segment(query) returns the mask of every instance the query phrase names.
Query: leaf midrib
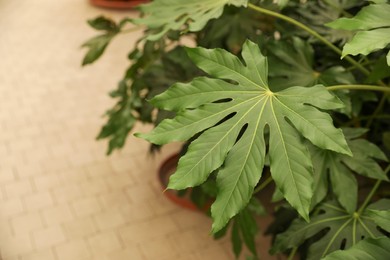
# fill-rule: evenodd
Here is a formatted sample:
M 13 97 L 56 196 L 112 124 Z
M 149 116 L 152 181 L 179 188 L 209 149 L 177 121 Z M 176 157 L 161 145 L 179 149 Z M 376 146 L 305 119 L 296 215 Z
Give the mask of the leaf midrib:
M 245 116 L 250 112 L 252 111 L 253 107 L 257 106 L 258 103 L 265 98 L 265 95 L 263 95 L 242 117 L 231 127 L 229 131 L 225 133 L 221 139 L 220 137 L 220 141 L 215 144 L 197 163 L 189 170 L 188 171 L 183 177 L 184 178 L 190 174 L 191 174 L 194 169 L 195 168 L 199 165 L 201 161 L 203 161 L 206 156 L 211 153 L 217 145 L 219 145 L 226 136 L 230 134 L 233 130 L 240 122 L 244 120 Z M 242 104 L 244 103 L 239 103 Z M 260 115 L 259 117 L 261 117 Z

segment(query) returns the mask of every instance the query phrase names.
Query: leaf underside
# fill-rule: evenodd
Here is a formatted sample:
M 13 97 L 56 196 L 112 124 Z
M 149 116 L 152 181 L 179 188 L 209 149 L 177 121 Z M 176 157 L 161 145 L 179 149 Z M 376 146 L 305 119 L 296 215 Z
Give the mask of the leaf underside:
M 217 18 L 222 15 L 223 11 L 225 5 L 243 6 L 247 5 L 248 0 L 203 0 L 193 1 L 171 0 L 162 0 L 158 1 L 154 1 L 148 4 L 142 5 L 140 8 L 142 12 L 147 16 L 133 20 L 134 23 L 148 26 L 149 29 L 154 29 L 158 30 L 149 34 L 147 38 L 149 40 L 157 40 L 170 30 L 188 30 L 194 32 L 201 30 L 210 19 Z
M 245 64 L 237 57 L 221 49 L 210 50 L 201 48 L 188 49 L 187 52 L 196 65 L 215 78 L 199 77 L 188 83 L 178 83 L 151 101 L 154 106 L 177 112 L 177 117 L 165 120 L 150 133 L 137 135 L 153 143 L 160 144 L 176 141 L 184 141 L 201 132 L 197 139 L 191 143 L 187 153 L 180 159 L 176 173 L 171 177 L 168 189 L 182 189 L 199 185 L 204 182 L 212 171 L 219 169 L 217 177 L 218 195 L 211 209 L 213 220 L 213 232 L 220 230 L 228 220 L 245 207 L 252 195 L 254 188 L 260 179 L 266 154 L 265 132 L 269 130 L 269 151 L 271 174 L 276 184 L 288 202 L 307 220 L 312 196 L 313 170 L 309 152 L 304 141 L 304 137 L 318 147 L 349 155 L 351 154 L 341 130 L 334 127 L 328 114 L 319 110 L 342 108 L 342 103 L 321 85 L 310 87 L 293 87 L 274 93 L 267 82 L 267 61 L 256 44 L 248 41 L 243 46 L 242 56 Z

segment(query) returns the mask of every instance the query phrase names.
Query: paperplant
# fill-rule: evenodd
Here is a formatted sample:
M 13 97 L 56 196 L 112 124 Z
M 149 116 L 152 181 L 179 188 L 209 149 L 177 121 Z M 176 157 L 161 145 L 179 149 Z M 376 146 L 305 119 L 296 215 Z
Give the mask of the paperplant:
M 245 245 L 252 254 L 251 259 L 258 259 L 256 236 L 260 231 L 257 225 L 258 213 L 278 211 L 279 206 L 289 214 L 276 213 L 275 223 L 285 223 L 272 233 L 275 237 L 271 252 L 287 254 L 292 260 L 298 252 L 302 259 L 376 259 L 390 259 L 389 244 L 389 221 L 390 213 L 388 173 L 390 115 L 388 95 L 390 91 L 389 42 L 389 2 L 384 0 L 365 1 L 353 0 L 280 1 L 262 0 L 156 0 L 140 7 L 142 17 L 135 19 L 124 19 L 118 23 L 102 16 L 89 21 L 90 25 L 103 33 L 83 45 L 89 49 L 83 64 L 91 63 L 101 56 L 111 41 L 118 34 L 144 29 L 143 34 L 129 56 L 131 64 L 112 96 L 118 102 L 107 113 L 108 119 L 98 137 L 110 139 L 108 153 L 123 146 L 128 135 L 138 121 L 157 125 L 151 132 L 135 134 L 158 146 L 171 142 L 184 142 L 185 150 L 167 188 L 179 190 L 190 188 L 192 200 L 203 207 L 207 198 L 214 198 L 209 212 L 213 220 L 211 230 L 216 239 L 228 233 L 231 238 L 234 254 L 238 259 Z M 274 192 L 273 201 L 280 201 L 268 207 L 262 206 L 263 195 L 270 190 Z
M 242 54 L 245 65 L 235 56 L 221 49 L 210 50 L 199 48 L 187 50 L 188 54 L 199 67 L 215 78 L 197 78 L 190 83 L 174 85 L 164 93 L 151 100 L 152 104 L 157 107 L 178 112 L 176 118 L 165 120 L 150 133 L 137 135 L 155 144 L 163 144 L 175 141 L 186 141 L 199 132 L 203 132 L 190 146 L 187 153 L 179 162 L 177 171 L 171 178 L 168 188 L 182 189 L 203 183 L 211 172 L 223 166 L 218 173 L 217 181 L 219 193 L 211 209 L 213 220 L 213 232 L 218 231 L 249 202 L 254 188 L 260 179 L 266 152 L 265 131 L 269 131 L 269 146 L 270 166 L 273 179 L 288 202 L 308 221 L 313 179 L 312 165 L 309 152 L 301 137 L 307 138 L 318 147 L 349 155 L 351 154 L 341 131 L 335 128 L 329 115 L 318 110 L 341 108 L 342 103 L 322 86 L 318 85 L 309 88 L 301 87 L 293 87 L 275 93 L 268 84 L 268 66 L 266 58 L 262 55 L 257 45 L 247 40 L 243 48 Z

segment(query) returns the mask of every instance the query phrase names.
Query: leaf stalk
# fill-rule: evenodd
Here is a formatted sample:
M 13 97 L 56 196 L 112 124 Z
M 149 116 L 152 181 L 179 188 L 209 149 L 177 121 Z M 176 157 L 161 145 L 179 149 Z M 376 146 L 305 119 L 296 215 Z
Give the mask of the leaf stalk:
M 262 8 L 251 3 L 248 3 L 248 7 L 251 9 L 261 13 L 265 14 L 278 18 L 294 25 L 298 27 L 307 32 L 319 40 L 326 45 L 335 52 L 341 56 L 342 56 L 342 50 L 340 49 L 325 38 L 315 31 L 302 23 L 296 20 L 282 14 Z M 369 75 L 370 72 L 359 63 L 350 57 L 346 55 L 345 59 L 350 63 L 360 70 L 360 71 L 366 75 Z
M 382 181 L 383 180 L 377 180 L 375 184 L 368 195 L 363 203 L 360 207 L 357 213 L 358 213 L 360 217 L 361 214 L 365 209 L 368 204 L 371 200 L 375 193 L 379 187 Z M 384 173 L 386 176 L 390 169 L 390 165 L 387 165 L 389 166 L 385 169 Z
M 353 90 L 361 90 L 378 91 L 383 92 L 390 93 L 390 88 L 386 87 L 377 86 L 371 85 L 333 85 L 335 86 L 331 86 L 325 87 L 328 89 L 326 90 L 332 91 L 344 89 Z

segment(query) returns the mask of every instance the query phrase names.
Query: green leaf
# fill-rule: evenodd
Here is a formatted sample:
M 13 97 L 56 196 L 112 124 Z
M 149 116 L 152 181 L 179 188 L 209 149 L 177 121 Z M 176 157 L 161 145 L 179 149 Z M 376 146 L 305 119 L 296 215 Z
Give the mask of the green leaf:
M 188 49 L 189 56 L 199 67 L 216 79 L 202 77 L 185 84 L 181 83 L 175 84 L 162 94 L 154 98 L 152 102 L 156 107 L 177 111 L 177 117 L 165 120 L 150 133 L 136 135 L 156 144 L 162 144 L 170 142 L 187 140 L 199 133 L 199 137 L 191 143 L 187 153 L 180 159 L 176 173 L 170 178 L 169 189 L 182 189 L 202 184 L 211 172 L 220 168 L 217 177 L 218 195 L 211 209 L 213 220 L 213 232 L 220 230 L 227 222 L 232 217 L 247 205 L 261 176 L 265 158 L 264 128 L 268 127 L 270 132 L 269 145 L 270 166 L 273 179 L 288 201 L 307 220 L 312 194 L 312 166 L 308 149 L 303 141 L 303 137 L 310 140 L 316 146 L 349 155 L 351 154 L 341 130 L 334 127 L 329 115 L 319 110 L 333 109 L 342 107 L 341 102 L 320 85 L 308 88 L 302 87 L 294 87 L 274 93 L 267 82 L 267 61 L 256 44 L 248 41 L 243 46 L 242 55 L 245 65 L 235 56 L 221 49 L 210 50 L 201 48 Z
M 232 227 L 231 236 L 232 245 L 234 253 L 237 259 L 240 254 L 241 254 L 242 248 L 242 240 L 240 235 L 239 224 L 236 222 L 234 222 Z
M 331 27 L 336 29 L 353 30 L 359 30 L 350 42 L 349 42 L 343 47 L 342 58 L 349 54 L 354 55 L 360 54 L 367 55 L 374 51 L 385 48 L 390 42 L 390 20 L 390 4 L 372 4 L 361 9 L 355 17 L 351 18 L 341 18 L 328 24 Z
M 82 64 L 83 66 L 89 64 L 93 63 L 95 61 L 101 56 L 108 45 L 113 38 L 116 34 L 117 33 L 107 33 L 109 34 L 100 35 L 93 38 L 89 40 L 81 46 L 83 47 L 87 47 L 89 49 L 83 60 Z
M 372 210 L 368 210 L 368 216 L 372 218 L 372 219 L 378 226 L 387 231 L 390 232 L 390 210 L 374 210 L 370 209 Z
M 347 249 L 354 245 L 360 240 L 368 238 L 378 238 L 385 235 L 377 229 L 377 225 L 372 219 L 369 212 L 372 209 L 380 210 L 389 208 L 390 200 L 382 200 L 372 204 L 360 214 L 356 213 L 351 214 L 347 212 L 336 202 L 326 202 L 319 205 L 316 215 L 311 217 L 311 222 L 309 223 L 301 219 L 296 219 L 284 233 L 278 235 L 274 245 L 271 250 L 271 253 L 282 252 L 290 248 L 299 246 L 308 239 L 316 235 L 316 240 L 311 241 L 308 253 L 308 260 L 320 259 L 332 252 L 343 248 Z
M 240 227 L 240 231 L 243 239 L 247 248 L 251 251 L 253 255 L 257 255 L 256 247 L 255 242 L 255 236 L 257 235 L 258 229 L 256 221 L 252 215 L 248 210 L 244 210 L 238 214 L 237 217 L 236 221 Z
M 330 151 L 318 149 L 312 146 L 311 149 L 312 158 L 315 171 L 314 180 L 314 188 L 315 192 L 312 201 L 312 209 L 324 199 L 328 192 L 328 179 L 330 179 L 333 192 L 341 205 L 350 213 L 354 212 L 356 208 L 357 198 L 357 183 L 353 173 L 354 172 L 367 177 L 383 180 L 388 180 L 383 170 L 375 160 L 388 161 L 383 152 L 375 145 L 364 139 L 354 139 L 365 133 L 367 129 L 357 129 L 347 128 L 343 131 L 353 155 L 352 157 Z
M 106 31 L 117 32 L 119 29 L 115 22 L 112 20 L 103 16 L 100 16 L 94 19 L 88 20 L 88 24 L 92 27 L 97 30 L 102 30 Z
M 284 40 L 267 42 L 265 45 L 269 51 L 270 77 L 270 84 L 276 89 L 284 89 L 293 86 L 302 86 L 309 87 L 318 84 L 322 84 L 326 86 L 341 84 L 353 84 L 355 81 L 353 75 L 340 66 L 331 67 L 321 71 L 317 71 L 313 69 L 314 59 L 314 51 L 310 43 L 306 42 L 299 38 L 293 37 L 291 42 Z
M 387 237 L 382 237 L 378 238 L 368 238 L 361 241 L 356 244 L 350 248 L 346 250 L 339 250 L 332 253 L 327 256 L 322 260 L 385 260 L 390 259 L 390 239 Z
M 153 32 L 147 36 L 147 40 L 157 40 L 170 30 L 188 30 L 192 32 L 200 31 L 210 19 L 217 18 L 222 15 L 223 11 L 225 5 L 243 6 L 247 5 L 248 0 L 203 0 L 193 1 L 171 0 L 161 0 L 159 1 L 154 1 L 148 4 L 143 5 L 139 8 L 147 15 L 144 17 L 132 20 L 136 24 L 140 24 L 148 26 L 151 29 L 157 29 L 157 32 Z

